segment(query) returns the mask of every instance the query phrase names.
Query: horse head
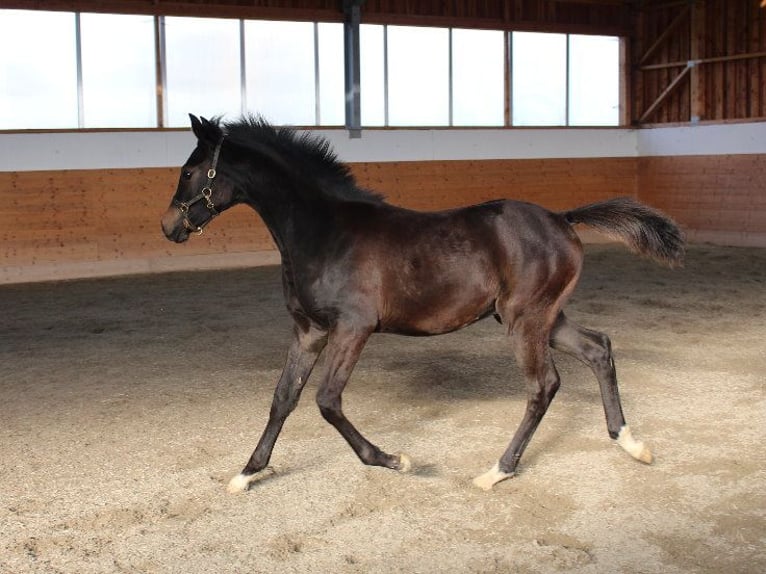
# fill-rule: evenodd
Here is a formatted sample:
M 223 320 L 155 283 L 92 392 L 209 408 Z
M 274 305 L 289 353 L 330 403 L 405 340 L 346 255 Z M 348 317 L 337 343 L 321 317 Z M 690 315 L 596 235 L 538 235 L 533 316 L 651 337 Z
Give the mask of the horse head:
M 182 167 L 177 188 L 170 205 L 161 219 L 162 229 L 167 238 L 178 243 L 186 241 L 192 231 L 200 235 L 205 227 L 217 215 L 234 204 L 234 188 L 231 181 L 219 174 L 219 161 L 224 141 L 225 134 L 218 122 L 196 117 L 190 114 L 192 130 L 197 138 L 197 146 Z

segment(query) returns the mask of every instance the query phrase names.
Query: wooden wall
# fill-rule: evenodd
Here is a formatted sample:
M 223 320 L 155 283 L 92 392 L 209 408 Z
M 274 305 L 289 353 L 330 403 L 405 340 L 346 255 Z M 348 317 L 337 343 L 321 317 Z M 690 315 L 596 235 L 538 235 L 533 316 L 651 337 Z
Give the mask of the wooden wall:
M 442 0 L 366 0 L 360 4 L 363 23 L 482 28 L 506 30 L 526 30 L 614 35 L 627 35 L 630 28 L 631 9 L 624 0 L 508 0 L 504 1 L 466 0 L 459 2 L 446 2 Z M 46 0 L 4 0 L 3 7 L 11 8 L 118 13 L 237 18 L 304 20 L 342 22 L 344 0 Z
M 175 168 L 0 172 L 0 283 L 29 281 L 279 263 L 271 238 L 256 213 L 239 205 L 211 224 L 203 235 L 180 245 L 165 240 L 158 221 L 175 189 L 178 173 Z M 569 159 L 481 160 L 356 163 L 351 165 L 360 185 L 385 193 L 390 203 L 417 209 L 442 209 L 503 197 L 532 201 L 556 211 L 622 194 L 632 196 L 666 211 L 682 225 L 691 240 L 766 247 L 766 154 Z
M 179 171 L 175 168 L 147 169 L 69 170 L 57 171 L 0 172 L 0 283 L 144 272 L 223 265 L 230 261 L 234 264 L 242 258 L 236 254 L 271 249 L 270 236 L 248 209 L 240 207 L 230 210 L 227 225 L 213 225 L 206 234 L 185 245 L 178 246 L 167 241 L 161 231 L 159 220 L 175 190 Z M 246 262 L 259 262 L 251 257 Z
M 766 247 L 766 154 L 749 154 L 745 155 L 648 157 L 638 158 L 638 182 L 640 199 L 660 208 L 684 225 L 689 241 L 733 245 Z
M 671 123 L 695 121 L 752 119 L 766 117 L 766 12 L 757 0 L 701 0 L 683 1 L 649 0 L 643 3 L 633 19 L 634 31 L 631 37 L 631 118 L 634 123 Z
M 635 158 L 579 158 L 574 159 L 476 160 L 413 162 L 364 163 L 353 164 L 354 174 L 361 185 L 383 192 L 391 203 L 419 210 L 440 209 L 471 204 L 498 198 L 510 198 L 534 202 L 554 210 L 560 210 L 587 202 L 620 195 L 636 195 Z
M 255 213 L 242 205 L 232 209 L 206 229 L 205 234 L 179 246 L 164 239 L 159 222 L 175 189 L 178 173 L 176 168 L 0 172 L 0 283 L 55 279 L 278 262 L 270 236 Z M 537 202 L 556 210 L 616 195 L 636 195 L 636 158 L 598 159 L 571 159 L 356 163 L 352 166 L 360 185 L 385 193 L 391 203 L 418 209 L 442 209 L 502 197 L 511 197 Z

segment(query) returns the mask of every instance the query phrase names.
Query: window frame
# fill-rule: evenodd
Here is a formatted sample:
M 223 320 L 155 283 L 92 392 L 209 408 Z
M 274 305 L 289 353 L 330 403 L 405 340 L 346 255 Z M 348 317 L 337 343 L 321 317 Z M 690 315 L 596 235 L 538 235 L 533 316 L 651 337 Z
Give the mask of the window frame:
M 570 121 L 570 38 L 581 34 L 564 33 L 566 48 L 565 119 L 563 124 L 531 124 L 519 125 L 513 123 L 513 98 L 514 94 L 513 73 L 513 30 L 486 29 L 503 33 L 504 87 L 502 123 L 474 125 L 455 122 L 454 50 L 453 37 L 454 30 L 480 30 L 460 25 L 446 27 L 432 26 L 427 27 L 446 30 L 448 34 L 448 56 L 449 75 L 447 85 L 448 114 L 447 123 L 408 124 L 404 123 L 391 124 L 389 109 L 389 82 L 391 77 L 388 36 L 389 27 L 395 24 L 379 24 L 383 30 L 383 123 L 362 124 L 362 129 L 416 129 L 421 128 L 442 129 L 447 128 L 460 129 L 551 128 L 569 129 L 625 127 L 624 104 L 620 96 L 620 86 L 624 83 L 626 71 L 624 61 L 618 58 L 617 81 L 617 122 L 613 124 L 582 124 L 572 125 Z M 22 128 L 0 129 L 0 133 L 17 131 L 30 131 L 165 130 L 186 129 L 169 125 L 168 120 L 167 48 L 165 40 L 165 15 L 152 15 L 155 35 L 156 99 L 156 115 L 154 124 L 143 127 L 86 127 L 83 122 L 87 112 L 84 108 L 82 76 L 82 41 L 80 33 L 80 16 L 91 12 L 79 10 L 67 13 L 74 14 L 77 45 L 77 128 L 39 128 L 28 130 Z M 313 129 L 343 127 L 335 123 L 322 125 L 321 95 L 321 74 L 318 54 L 319 26 L 322 22 L 314 21 L 313 28 L 315 53 L 314 94 L 314 123 L 298 126 Z M 248 94 L 245 37 L 244 28 L 247 22 L 256 20 L 245 18 L 226 18 L 238 22 L 240 53 L 240 104 L 239 109 L 230 113 L 247 113 Z M 621 50 L 625 38 L 618 36 L 609 36 L 616 38 Z M 344 57 L 348 57 L 348 51 L 344 49 Z

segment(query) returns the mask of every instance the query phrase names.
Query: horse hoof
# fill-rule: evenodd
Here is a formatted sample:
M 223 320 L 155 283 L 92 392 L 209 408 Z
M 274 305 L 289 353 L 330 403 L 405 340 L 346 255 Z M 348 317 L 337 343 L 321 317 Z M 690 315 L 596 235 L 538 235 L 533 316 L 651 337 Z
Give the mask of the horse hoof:
M 649 448 L 644 445 L 640 454 L 636 459 L 645 464 L 650 465 L 653 463 L 653 456 Z
M 504 472 L 499 469 L 499 463 L 496 463 L 489 471 L 473 479 L 473 484 L 484 491 L 489 491 L 497 483 L 512 477 L 514 473 L 508 473 Z
M 406 473 L 410 472 L 412 468 L 412 462 L 409 456 L 403 453 L 399 453 L 399 460 L 397 469 L 399 472 Z
M 652 464 L 653 460 L 653 456 L 649 448 L 641 441 L 635 440 L 631 433 L 630 428 L 626 425 L 624 425 L 619 432 L 617 439 L 617 443 L 629 454 L 634 458 L 645 464 Z
M 238 474 L 231 479 L 227 486 L 227 491 L 232 494 L 238 494 L 236 493 L 246 492 L 249 488 L 252 477 L 242 474 Z

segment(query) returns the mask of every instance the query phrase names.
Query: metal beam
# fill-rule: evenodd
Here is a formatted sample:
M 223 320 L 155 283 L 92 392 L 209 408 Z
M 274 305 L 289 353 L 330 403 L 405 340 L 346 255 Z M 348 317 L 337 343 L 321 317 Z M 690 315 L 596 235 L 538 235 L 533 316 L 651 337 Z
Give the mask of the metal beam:
M 344 0 L 344 19 L 345 99 L 345 126 L 349 133 L 349 138 L 361 138 L 361 99 L 360 76 L 360 37 L 361 5 L 365 0 Z

